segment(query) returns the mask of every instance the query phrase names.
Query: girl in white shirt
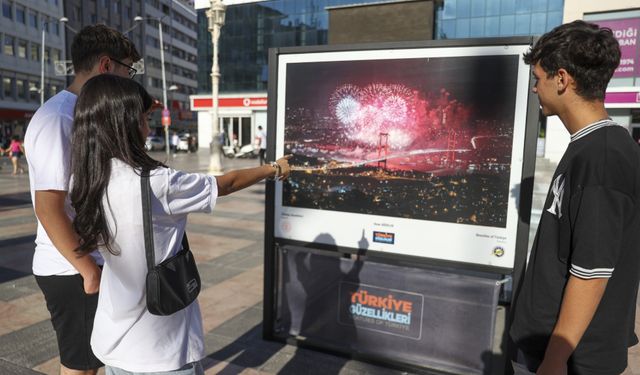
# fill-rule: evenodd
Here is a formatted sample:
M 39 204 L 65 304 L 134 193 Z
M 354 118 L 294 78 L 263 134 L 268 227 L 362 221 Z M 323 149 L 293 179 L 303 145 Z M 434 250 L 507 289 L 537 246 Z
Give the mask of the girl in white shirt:
M 172 315 L 160 316 L 150 314 L 146 307 L 145 283 L 147 270 L 145 254 L 140 186 L 140 170 L 150 169 L 151 199 L 156 263 L 161 262 L 179 252 L 188 212 L 212 212 L 217 198 L 247 187 L 271 175 L 284 179 L 289 175 L 288 156 L 271 165 L 233 171 L 218 177 L 202 174 L 181 172 L 166 167 L 146 154 L 144 144 L 149 131 L 147 116 L 153 100 L 144 89 L 133 80 L 105 74 L 93 78 L 85 84 L 77 100 L 72 138 L 72 161 L 73 183 L 70 196 L 76 215 L 73 225 L 81 240 L 77 253 L 86 254 L 98 247 L 105 260 L 100 287 L 100 293 L 91 342 L 94 353 L 106 366 L 106 373 L 115 375 L 136 373 L 159 372 L 184 375 L 204 373 L 198 361 L 204 357 L 202 322 L 197 301 Z

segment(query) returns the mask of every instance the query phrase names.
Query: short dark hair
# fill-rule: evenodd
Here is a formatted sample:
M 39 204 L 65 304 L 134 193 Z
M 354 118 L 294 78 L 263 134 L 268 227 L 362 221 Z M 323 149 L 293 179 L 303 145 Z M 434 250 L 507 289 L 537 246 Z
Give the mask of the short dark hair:
M 131 57 L 133 62 L 140 60 L 141 56 L 131 41 L 120 32 L 103 24 L 97 24 L 84 27 L 75 35 L 71 48 L 71 54 L 74 70 L 78 72 L 86 72 L 91 71 L 102 55 L 106 55 L 110 57 L 121 61 Z
M 542 36 L 528 52 L 524 54 L 524 62 L 531 65 L 538 63 L 550 78 L 563 68 L 575 79 L 577 94 L 587 100 L 604 100 L 606 88 L 612 76 L 620 61 L 620 50 L 618 42 L 609 28 L 601 28 L 597 25 L 578 20 L 557 27 Z

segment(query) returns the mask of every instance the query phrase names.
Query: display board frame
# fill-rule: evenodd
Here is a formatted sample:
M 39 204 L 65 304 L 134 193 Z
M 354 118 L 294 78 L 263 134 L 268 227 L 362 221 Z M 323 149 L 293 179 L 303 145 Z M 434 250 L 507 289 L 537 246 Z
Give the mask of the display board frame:
M 510 208 L 514 222 L 508 227 L 513 237 L 509 246 L 513 251 L 508 262 L 495 264 L 432 256 L 418 256 L 414 254 L 384 251 L 368 246 L 372 242 L 369 234 L 362 233 L 366 246 L 345 246 L 339 241 L 320 242 L 282 237 L 282 224 L 275 215 L 282 216 L 282 182 L 268 181 L 266 185 L 265 234 L 265 274 L 263 335 L 268 339 L 275 339 L 273 320 L 275 316 L 279 270 L 276 249 L 284 245 L 294 245 L 316 250 L 334 251 L 346 255 L 364 255 L 367 260 L 389 264 L 408 265 L 419 268 L 440 267 L 466 272 L 484 273 L 499 278 L 503 276 L 512 278 L 512 295 L 517 295 L 525 264 L 528 244 L 530 214 L 538 130 L 539 103 L 536 96 L 530 94 L 533 83 L 529 68 L 524 69 L 518 62 L 518 93 L 526 92 L 524 97 L 517 98 L 518 114 L 513 126 L 518 128 L 518 155 L 517 166 L 510 167 L 510 173 L 516 172 L 517 181 L 510 180 Z M 433 50 L 466 49 L 483 48 L 493 51 L 517 46 L 525 49 L 533 43 L 534 39 L 529 37 L 502 38 L 368 44 L 278 48 L 270 50 L 269 64 L 268 140 L 267 158 L 272 161 L 284 154 L 282 116 L 283 103 L 279 93 L 282 89 L 282 80 L 279 76 L 282 71 L 281 58 L 289 56 L 318 56 L 334 53 L 340 54 L 377 53 L 392 57 L 395 52 L 418 50 Z M 389 358 L 376 359 L 342 352 L 343 355 L 403 366 Z M 504 326 L 509 327 L 508 318 Z M 491 256 L 501 257 L 497 253 Z

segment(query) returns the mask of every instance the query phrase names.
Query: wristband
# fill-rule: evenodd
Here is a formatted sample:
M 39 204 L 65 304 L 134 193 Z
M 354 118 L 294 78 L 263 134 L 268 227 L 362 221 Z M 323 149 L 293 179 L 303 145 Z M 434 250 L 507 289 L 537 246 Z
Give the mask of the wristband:
M 275 168 L 275 173 L 273 177 L 276 178 L 280 176 L 281 174 L 281 169 L 280 165 L 277 162 L 273 161 L 275 162 L 271 162 L 270 165 Z

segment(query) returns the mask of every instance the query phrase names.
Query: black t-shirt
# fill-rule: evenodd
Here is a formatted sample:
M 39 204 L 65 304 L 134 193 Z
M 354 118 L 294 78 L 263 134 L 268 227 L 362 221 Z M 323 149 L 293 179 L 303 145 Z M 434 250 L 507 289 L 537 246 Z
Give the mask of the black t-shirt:
M 620 374 L 627 366 L 627 348 L 639 342 L 634 333 L 636 299 L 640 269 L 640 150 L 625 129 L 608 119 L 591 125 L 575 133 L 554 174 L 530 256 L 522 289 L 516 301 L 514 321 L 511 330 L 511 335 L 518 348 L 530 357 L 541 360 L 558 317 L 565 287 L 570 274 L 584 279 L 609 278 L 604 295 L 590 324 L 569 361 L 569 373 L 574 374 Z

